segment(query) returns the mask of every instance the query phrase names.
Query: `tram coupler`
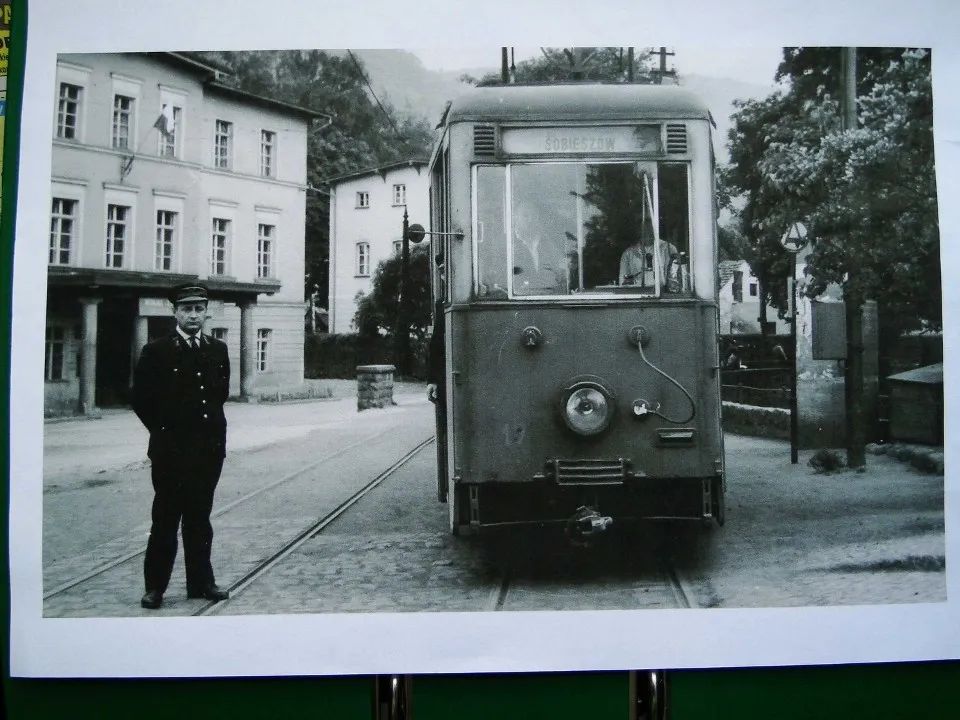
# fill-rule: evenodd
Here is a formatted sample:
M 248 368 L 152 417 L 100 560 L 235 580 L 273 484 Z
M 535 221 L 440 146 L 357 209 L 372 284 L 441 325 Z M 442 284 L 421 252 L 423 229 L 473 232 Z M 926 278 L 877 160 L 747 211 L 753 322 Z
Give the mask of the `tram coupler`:
M 601 515 L 596 509 L 586 506 L 580 506 L 574 514 L 567 520 L 566 533 L 572 542 L 586 542 L 609 529 L 613 523 L 613 519 L 609 516 Z

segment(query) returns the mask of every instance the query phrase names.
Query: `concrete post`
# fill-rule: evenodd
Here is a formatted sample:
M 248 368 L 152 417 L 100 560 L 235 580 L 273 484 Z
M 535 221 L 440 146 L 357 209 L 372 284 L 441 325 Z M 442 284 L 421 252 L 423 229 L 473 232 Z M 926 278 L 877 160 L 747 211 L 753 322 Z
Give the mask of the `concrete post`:
M 130 386 L 132 386 L 136 366 L 143 348 L 149 340 L 148 323 L 148 317 L 142 316 L 137 316 L 134 321 L 134 330 L 132 343 L 131 356 Z
M 240 396 L 242 400 L 249 402 L 255 401 L 254 393 L 255 377 L 256 372 L 255 361 L 256 342 L 252 312 L 254 304 L 251 300 L 238 303 L 240 310 Z
M 98 411 L 96 405 L 96 362 L 98 323 L 98 307 L 103 298 L 80 298 L 83 326 L 82 355 L 79 388 L 80 386 L 79 410 L 82 415 L 96 415 Z

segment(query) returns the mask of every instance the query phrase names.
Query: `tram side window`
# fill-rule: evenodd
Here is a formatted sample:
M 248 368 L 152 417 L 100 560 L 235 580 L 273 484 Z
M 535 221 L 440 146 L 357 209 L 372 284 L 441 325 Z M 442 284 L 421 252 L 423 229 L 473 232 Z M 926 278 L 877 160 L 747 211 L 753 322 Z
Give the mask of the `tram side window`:
M 505 168 L 495 166 L 479 166 L 477 170 L 477 218 L 476 237 L 478 256 L 478 283 L 477 294 L 479 299 L 507 299 L 507 273 L 505 214 Z
M 659 166 L 659 185 L 658 208 L 661 243 L 666 249 L 668 258 L 663 286 L 664 291 L 671 293 L 684 293 L 690 291 L 689 244 L 689 214 L 687 165 L 677 163 L 664 163 Z

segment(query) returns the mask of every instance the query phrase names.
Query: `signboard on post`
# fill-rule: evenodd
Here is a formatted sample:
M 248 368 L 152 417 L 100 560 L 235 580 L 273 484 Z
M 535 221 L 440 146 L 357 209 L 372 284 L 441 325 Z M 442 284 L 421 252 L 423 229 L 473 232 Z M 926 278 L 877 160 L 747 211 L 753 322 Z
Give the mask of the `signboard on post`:
M 795 254 L 800 252 L 807 244 L 807 230 L 805 226 L 802 222 L 797 221 L 791 224 L 780 240 L 781 246 L 789 252 Z

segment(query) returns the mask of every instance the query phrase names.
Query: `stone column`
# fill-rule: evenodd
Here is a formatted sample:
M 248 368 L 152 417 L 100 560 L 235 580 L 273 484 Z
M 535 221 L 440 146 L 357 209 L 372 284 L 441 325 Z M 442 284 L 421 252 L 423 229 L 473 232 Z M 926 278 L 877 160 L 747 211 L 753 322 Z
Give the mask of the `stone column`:
M 148 317 L 142 316 L 137 316 L 134 321 L 134 330 L 132 343 L 131 356 L 130 384 L 132 388 L 135 369 L 142 350 L 149 340 L 148 325 Z
M 364 365 L 357 366 L 358 404 L 358 411 L 373 408 L 382 408 L 396 404 L 393 398 L 393 376 L 395 369 L 395 365 Z
M 79 388 L 80 386 L 79 410 L 82 415 L 96 415 L 98 412 L 95 401 L 96 381 L 96 361 L 98 326 L 98 307 L 103 298 L 80 298 L 82 310 L 83 332 Z
M 250 301 L 238 302 L 240 311 L 240 396 L 242 400 L 249 402 L 255 402 L 254 390 L 256 371 L 255 363 L 256 341 L 252 313 L 254 302 Z

